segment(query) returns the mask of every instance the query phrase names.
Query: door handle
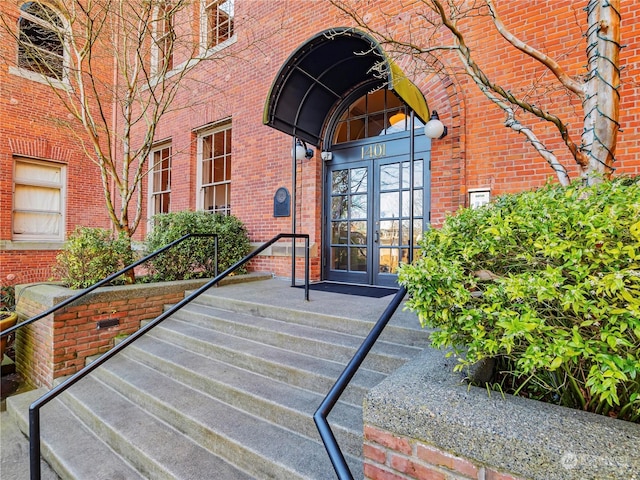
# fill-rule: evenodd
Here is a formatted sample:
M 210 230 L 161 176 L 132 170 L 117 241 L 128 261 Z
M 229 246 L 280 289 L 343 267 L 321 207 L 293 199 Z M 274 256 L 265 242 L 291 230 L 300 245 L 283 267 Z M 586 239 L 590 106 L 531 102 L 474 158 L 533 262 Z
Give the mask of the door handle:
M 374 233 L 374 243 L 379 243 L 379 230 L 375 230 Z

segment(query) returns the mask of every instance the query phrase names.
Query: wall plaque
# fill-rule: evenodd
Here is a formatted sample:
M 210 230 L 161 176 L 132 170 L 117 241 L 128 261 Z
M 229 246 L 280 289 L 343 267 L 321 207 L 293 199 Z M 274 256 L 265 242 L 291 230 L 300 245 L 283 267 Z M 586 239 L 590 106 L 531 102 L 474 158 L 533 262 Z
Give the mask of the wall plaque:
M 290 195 L 288 191 L 285 187 L 280 187 L 276 192 L 274 196 L 274 210 L 273 217 L 286 217 L 290 216 Z

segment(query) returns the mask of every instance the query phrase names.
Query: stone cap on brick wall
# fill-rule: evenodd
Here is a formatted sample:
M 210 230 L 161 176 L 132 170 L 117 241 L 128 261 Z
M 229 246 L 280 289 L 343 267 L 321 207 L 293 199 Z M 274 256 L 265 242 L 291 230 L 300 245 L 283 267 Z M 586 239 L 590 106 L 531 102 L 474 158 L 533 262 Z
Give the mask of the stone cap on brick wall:
M 203 279 L 179 280 L 174 281 L 100 287 L 72 304 L 75 305 L 92 304 L 98 295 L 102 301 L 110 301 L 140 297 L 141 293 L 146 297 L 152 297 L 175 293 L 181 293 L 199 288 L 211 279 L 207 278 Z M 83 289 L 72 290 L 56 282 L 43 282 L 31 284 L 16 285 L 16 299 L 24 295 L 45 306 L 53 306 L 81 292 Z M 272 273 L 256 272 L 242 275 L 229 276 L 221 280 L 218 284 L 223 285 L 242 282 L 255 281 L 272 278 Z
M 640 425 L 594 414 L 499 393 L 468 385 L 460 375 L 452 372 L 456 361 L 454 357 L 446 358 L 444 352 L 428 348 L 419 356 L 402 367 L 370 391 L 364 402 L 364 423 L 429 444 L 476 463 L 525 478 L 544 480 L 591 479 L 640 479 Z

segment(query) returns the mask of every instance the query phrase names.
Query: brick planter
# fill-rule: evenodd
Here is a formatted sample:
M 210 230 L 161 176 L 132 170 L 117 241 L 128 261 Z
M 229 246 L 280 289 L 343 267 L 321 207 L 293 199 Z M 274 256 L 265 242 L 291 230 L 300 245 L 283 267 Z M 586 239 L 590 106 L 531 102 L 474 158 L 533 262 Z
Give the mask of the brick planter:
M 370 392 L 364 402 L 365 463 L 364 468 L 366 478 L 377 480 L 421 479 L 490 480 L 532 479 L 538 480 L 618 479 L 640 480 L 640 425 L 558 406 L 497 393 L 466 385 L 459 375 L 451 373 L 456 359 L 445 358 L 442 352 L 426 349 L 422 355 L 397 371 Z
M 139 328 L 141 321 L 155 318 L 161 313 L 165 305 L 177 302 L 184 298 L 184 291 L 200 287 L 207 280 L 189 280 L 137 285 L 101 287 L 78 301 L 31 325 L 19 329 L 16 338 L 16 368 L 27 384 L 36 387 L 52 387 L 55 378 L 75 373 L 84 366 L 87 357 L 106 352 L 112 347 L 116 336 L 131 334 Z M 79 292 L 52 284 L 16 285 L 17 311 L 22 318 L 29 318 L 57 304 Z

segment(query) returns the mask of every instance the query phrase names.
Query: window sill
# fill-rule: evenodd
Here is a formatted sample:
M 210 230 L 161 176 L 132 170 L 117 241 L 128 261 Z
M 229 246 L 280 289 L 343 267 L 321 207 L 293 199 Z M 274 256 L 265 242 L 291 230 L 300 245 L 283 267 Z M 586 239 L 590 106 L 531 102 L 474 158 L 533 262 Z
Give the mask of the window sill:
M 159 75 L 157 72 L 157 66 L 152 66 L 152 76 L 148 83 L 142 86 L 140 90 L 145 91 L 156 87 L 161 81 L 170 79 L 174 76 L 179 74 L 182 75 L 197 65 L 202 61 L 210 58 L 219 51 L 232 45 L 237 42 L 237 37 L 234 35 L 233 37 L 209 49 L 204 49 L 201 45 L 201 51 L 199 55 L 188 60 L 174 67 L 163 75 Z
M 5 240 L 0 240 L 0 250 L 5 251 L 23 251 L 34 250 L 47 251 L 60 250 L 64 247 L 64 242 L 59 240 L 44 241 L 42 240 L 21 240 L 17 241 Z
M 11 66 L 9 69 L 9 73 L 18 77 L 30 80 L 55 88 L 61 89 L 67 91 L 71 91 L 71 86 L 67 80 L 63 81 L 48 77 L 44 75 L 28 70 L 18 67 Z
M 237 35 L 233 35 L 232 37 L 220 43 L 209 48 L 207 48 L 205 44 L 201 44 L 201 50 L 200 59 L 206 59 L 212 56 L 219 51 L 232 45 L 237 42 Z

